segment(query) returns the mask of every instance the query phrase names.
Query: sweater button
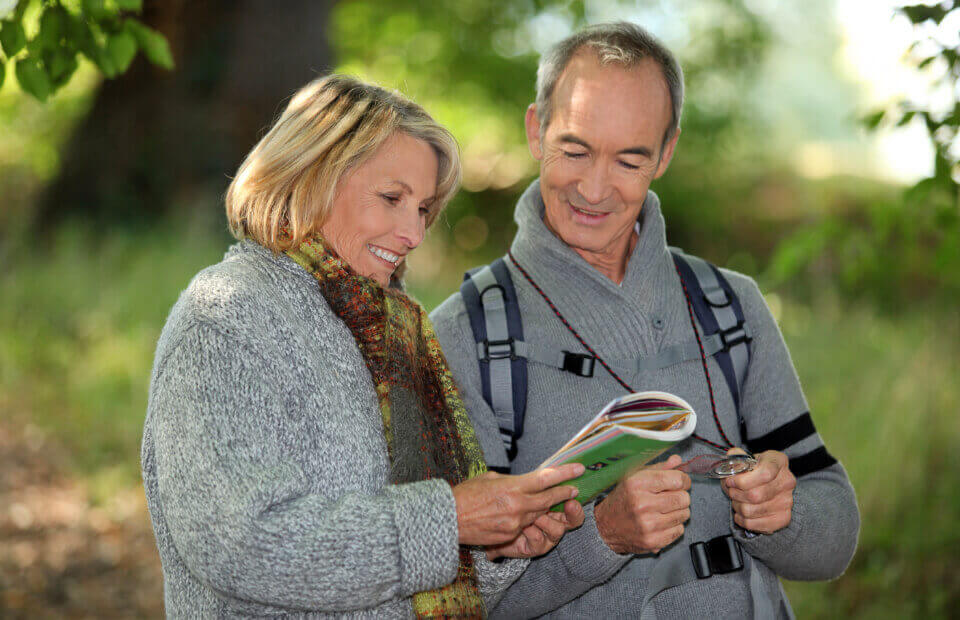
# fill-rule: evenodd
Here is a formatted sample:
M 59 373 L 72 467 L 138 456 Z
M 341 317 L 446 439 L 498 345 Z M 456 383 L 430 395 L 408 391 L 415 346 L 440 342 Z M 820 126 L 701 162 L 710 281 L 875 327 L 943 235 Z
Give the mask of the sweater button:
M 656 318 L 653 318 L 652 323 L 655 328 L 659 330 L 663 329 L 665 324 L 663 319 L 658 317 L 654 317 Z

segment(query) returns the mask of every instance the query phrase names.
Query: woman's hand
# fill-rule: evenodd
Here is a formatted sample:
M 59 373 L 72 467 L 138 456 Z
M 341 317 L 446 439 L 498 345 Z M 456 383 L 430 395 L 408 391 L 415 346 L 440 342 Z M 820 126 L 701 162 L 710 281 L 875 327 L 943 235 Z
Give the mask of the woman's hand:
M 456 485 L 453 489 L 456 506 L 460 544 L 485 546 L 502 545 L 515 541 L 522 532 L 555 504 L 562 503 L 576 496 L 577 489 L 570 486 L 554 486 L 583 474 L 584 466 L 578 462 L 554 468 L 543 469 L 518 476 L 509 476 L 490 472 Z
M 572 499 L 564 502 L 564 512 L 549 512 L 537 518 L 532 525 L 526 527 L 518 537 L 509 543 L 487 547 L 486 555 L 489 560 L 493 560 L 499 557 L 536 557 L 544 554 L 551 550 L 560 540 L 566 532 L 582 525 L 584 518 L 583 508 L 576 500 Z

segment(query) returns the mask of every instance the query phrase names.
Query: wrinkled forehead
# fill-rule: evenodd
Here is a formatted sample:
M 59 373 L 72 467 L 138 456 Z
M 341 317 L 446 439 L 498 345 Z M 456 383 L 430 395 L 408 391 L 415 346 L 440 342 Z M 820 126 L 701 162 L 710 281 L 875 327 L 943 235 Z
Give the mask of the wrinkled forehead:
M 553 112 L 548 131 L 575 131 L 634 140 L 649 136 L 656 140 L 662 138 L 671 120 L 670 93 L 660 67 L 650 58 L 628 66 L 611 63 L 602 65 L 593 53 L 581 52 L 574 56 L 561 75 L 553 94 Z

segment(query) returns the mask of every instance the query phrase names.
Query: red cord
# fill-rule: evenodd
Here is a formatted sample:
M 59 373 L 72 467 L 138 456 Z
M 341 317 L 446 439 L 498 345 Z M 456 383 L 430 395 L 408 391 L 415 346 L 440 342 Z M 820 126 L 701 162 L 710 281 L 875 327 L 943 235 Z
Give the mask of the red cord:
M 563 324 L 575 337 L 578 341 L 623 388 L 632 393 L 636 391 L 631 386 L 621 379 L 593 348 L 589 346 L 572 325 L 567 321 L 544 291 L 537 284 L 529 274 L 519 263 L 513 255 L 512 251 L 508 251 L 509 258 L 525 278 L 544 300 L 550 308 Z M 707 367 L 705 352 L 694 321 L 691 301 L 686 286 L 682 286 L 687 305 L 691 326 L 695 334 L 707 383 L 714 420 L 721 435 L 728 445 L 724 446 L 693 433 L 691 437 L 724 452 L 729 448 L 733 446 L 722 429 L 717 412 L 712 388 L 712 384 Z

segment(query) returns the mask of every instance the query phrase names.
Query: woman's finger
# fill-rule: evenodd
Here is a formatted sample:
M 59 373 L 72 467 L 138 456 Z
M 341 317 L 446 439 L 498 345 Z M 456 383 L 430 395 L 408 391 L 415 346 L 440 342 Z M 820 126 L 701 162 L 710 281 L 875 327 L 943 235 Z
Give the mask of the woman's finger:
M 539 513 L 548 510 L 554 505 L 563 503 L 570 499 L 574 498 L 578 495 L 579 491 L 576 487 L 565 485 L 549 488 L 536 494 L 529 496 L 531 501 L 531 511 Z
M 524 491 L 531 493 L 535 493 L 542 490 L 575 478 L 583 474 L 585 467 L 579 463 L 570 463 L 556 467 L 539 469 L 524 475 L 520 476 Z
M 566 531 L 566 527 L 564 523 L 553 516 L 553 513 L 548 513 L 537 518 L 532 527 L 537 527 L 540 531 L 553 546 L 560 540 Z

